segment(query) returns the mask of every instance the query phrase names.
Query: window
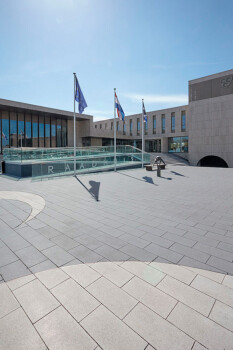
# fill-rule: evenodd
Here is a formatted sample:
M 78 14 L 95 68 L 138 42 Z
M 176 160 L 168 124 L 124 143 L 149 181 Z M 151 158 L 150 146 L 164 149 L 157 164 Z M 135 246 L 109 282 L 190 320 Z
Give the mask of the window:
M 38 117 L 37 115 L 33 115 L 32 118 L 32 120 L 33 124 L 32 122 L 33 128 L 32 127 L 33 132 L 33 136 L 32 145 L 34 147 L 38 147 Z
M 102 129 L 102 124 L 100 124 L 100 129 Z
M 137 135 L 140 135 L 140 118 L 137 118 Z
M 111 122 L 111 130 L 113 130 L 113 122 Z
M 32 147 L 32 129 L 31 116 L 30 114 L 26 114 L 25 117 L 25 133 L 26 131 L 25 140 L 25 146 L 28 147 Z
M 51 120 L 51 147 L 56 147 L 56 118 L 52 117 Z
M 18 147 L 21 147 L 21 136 L 22 138 L 22 147 L 26 146 L 25 145 L 25 138 L 24 121 L 24 115 L 23 113 L 19 113 L 18 116 Z
M 156 134 L 156 117 L 154 114 L 153 119 L 153 134 Z
M 130 119 L 130 136 L 132 136 L 132 130 L 133 126 L 132 119 Z
M 188 137 L 184 136 L 186 137 L 174 137 L 168 138 L 168 152 L 178 152 L 176 153 L 184 152 L 188 152 Z
M 41 116 L 39 118 L 39 147 L 44 147 L 44 118 L 45 117 Z
M 12 112 L 10 112 L 10 147 L 17 147 L 17 114 Z
M 117 121 L 117 131 L 119 131 L 119 121 Z
M 148 133 L 148 121 L 144 122 L 144 134 L 147 135 Z
M 173 111 L 171 114 L 171 132 L 174 133 L 175 131 L 175 114 Z
M 164 113 L 161 117 L 162 131 L 162 133 L 165 133 L 165 117 Z
M 107 128 L 107 123 L 105 123 L 105 131 Z
M 57 135 L 56 140 L 57 138 L 57 142 L 56 146 L 58 147 L 61 147 L 61 119 L 57 119 Z
M 97 125 L 95 125 L 96 130 L 97 129 Z
M 181 114 L 181 131 L 186 131 L 186 111 L 182 111 Z
M 123 122 L 123 135 L 127 134 L 126 133 L 126 125 L 124 120 Z
M 62 119 L 62 147 L 67 147 L 67 121 L 66 119 Z
M 7 112 L 2 112 L 2 148 L 10 147 L 9 146 L 9 113 Z
M 49 148 L 50 146 L 50 130 L 51 132 L 50 125 L 50 117 L 46 116 L 45 119 L 45 147 Z

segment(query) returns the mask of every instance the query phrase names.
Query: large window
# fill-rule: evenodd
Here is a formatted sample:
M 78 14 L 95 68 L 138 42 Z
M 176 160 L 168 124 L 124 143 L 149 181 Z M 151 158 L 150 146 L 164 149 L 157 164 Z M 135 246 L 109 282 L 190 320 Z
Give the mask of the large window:
M 181 131 L 186 131 L 186 111 L 182 111 L 181 114 Z
M 33 133 L 32 146 L 34 147 L 38 147 L 38 117 L 37 115 L 33 115 L 32 118 Z
M 131 118 L 130 121 L 130 136 L 132 136 L 133 122 Z
M 140 118 L 137 118 L 137 134 L 139 137 L 140 133 Z
M 26 146 L 25 145 L 25 138 L 24 121 L 24 115 L 23 113 L 19 113 L 18 116 L 18 147 L 21 147 L 21 140 L 22 142 L 22 147 Z
M 117 131 L 119 131 L 119 121 L 117 121 Z
M 174 152 L 178 153 L 183 152 L 188 152 L 188 137 L 171 137 L 173 138 L 168 138 L 168 152 Z
M 162 132 L 163 133 L 165 133 L 165 117 L 164 113 L 161 117 Z
M 44 118 L 45 117 L 41 116 L 39 118 L 39 147 L 44 147 Z
M 62 143 L 61 142 L 61 133 L 62 135 L 61 130 L 61 119 L 57 119 L 57 145 L 55 146 L 60 147 L 61 147 Z
M 51 147 L 56 147 L 56 118 L 52 117 L 51 120 Z
M 111 130 L 113 130 L 113 122 L 111 122 Z
M 45 119 L 45 147 L 48 148 L 50 147 L 50 131 L 51 133 L 50 124 L 50 117 L 46 116 Z
M 147 135 L 148 133 L 148 121 L 145 121 L 144 124 L 144 134 Z
M 153 134 L 156 134 L 156 117 L 154 114 L 153 119 Z
M 171 114 L 171 132 L 174 133 L 175 131 L 175 114 L 173 111 Z
M 14 112 L 10 112 L 10 147 L 17 147 L 17 114 Z
M 10 147 L 9 146 L 9 113 L 7 112 L 2 112 L 2 148 Z
M 32 129 L 31 116 L 30 114 L 26 114 L 25 117 L 25 133 L 26 131 L 25 140 L 25 146 L 27 147 L 31 147 L 32 145 Z
M 123 122 L 123 135 L 127 134 L 126 133 L 126 125 L 124 120 Z
M 67 121 L 68 120 L 64 119 L 62 121 L 62 147 L 67 147 Z

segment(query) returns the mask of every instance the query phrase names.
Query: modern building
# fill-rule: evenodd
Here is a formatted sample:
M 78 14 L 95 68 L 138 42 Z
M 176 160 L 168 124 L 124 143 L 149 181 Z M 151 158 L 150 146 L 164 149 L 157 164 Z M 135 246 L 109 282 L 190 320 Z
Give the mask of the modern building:
M 189 81 L 189 105 L 148 112 L 148 121 L 144 126 L 144 149 L 148 152 L 168 152 L 175 153 L 189 160 L 191 165 L 211 166 L 224 166 L 233 167 L 233 69 L 224 72 Z M 0 144 L 2 153 L 4 148 L 13 147 L 63 147 L 73 147 L 73 112 L 71 112 L 0 99 L 0 129 L 1 133 Z M 76 138 L 78 147 L 87 146 L 105 146 L 113 144 L 114 128 L 114 119 L 108 119 L 93 123 L 93 116 L 76 114 L 77 121 Z M 117 119 L 116 123 L 117 131 L 117 144 L 134 146 L 138 148 L 142 147 L 141 113 L 139 114 L 126 116 L 124 122 Z

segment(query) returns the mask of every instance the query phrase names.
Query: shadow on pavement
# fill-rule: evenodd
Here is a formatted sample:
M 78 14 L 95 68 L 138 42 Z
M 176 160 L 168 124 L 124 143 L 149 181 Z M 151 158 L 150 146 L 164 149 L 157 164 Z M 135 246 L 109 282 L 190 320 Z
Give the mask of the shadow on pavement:
M 89 183 L 91 187 L 89 190 L 82 181 L 76 176 L 75 175 L 76 180 L 87 190 L 96 201 L 99 201 L 99 194 L 100 182 L 93 181 L 89 181 Z

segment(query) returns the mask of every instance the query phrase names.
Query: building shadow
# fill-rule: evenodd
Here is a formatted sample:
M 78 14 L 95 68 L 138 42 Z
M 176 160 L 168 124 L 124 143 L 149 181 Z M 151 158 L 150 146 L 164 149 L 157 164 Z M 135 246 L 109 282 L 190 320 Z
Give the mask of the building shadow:
M 99 201 L 99 196 L 100 182 L 93 181 L 89 181 L 90 186 L 91 186 L 89 190 L 82 181 L 76 176 L 75 175 L 76 180 L 85 188 L 96 201 Z

